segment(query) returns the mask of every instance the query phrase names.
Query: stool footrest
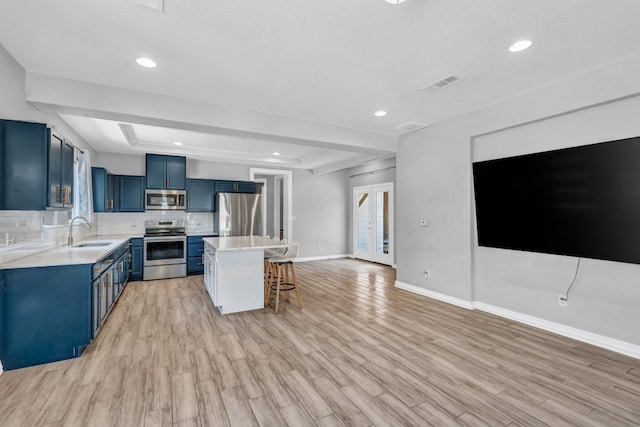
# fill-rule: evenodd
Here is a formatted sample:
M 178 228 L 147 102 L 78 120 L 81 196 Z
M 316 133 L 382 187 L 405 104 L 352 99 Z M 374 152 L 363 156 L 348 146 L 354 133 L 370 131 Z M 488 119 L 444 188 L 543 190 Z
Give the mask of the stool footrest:
M 295 289 L 296 288 L 295 284 L 291 283 L 280 283 L 280 291 L 290 291 Z M 277 283 L 273 283 L 275 284 L 271 284 L 271 289 L 275 291 L 277 290 Z

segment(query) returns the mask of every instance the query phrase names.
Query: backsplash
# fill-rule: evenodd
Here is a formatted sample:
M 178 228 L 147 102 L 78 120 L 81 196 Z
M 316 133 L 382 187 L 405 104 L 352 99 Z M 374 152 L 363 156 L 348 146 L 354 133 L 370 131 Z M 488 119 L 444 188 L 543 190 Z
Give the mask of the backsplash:
M 186 232 L 191 233 L 204 232 L 209 233 L 214 229 L 213 224 L 213 213 L 189 213 L 182 211 L 152 211 L 141 213 L 98 213 L 94 214 L 97 219 L 98 227 L 98 235 L 113 235 L 118 234 L 143 235 L 145 231 L 144 224 L 146 220 L 161 219 L 177 219 L 186 221 Z
M 66 245 L 69 231 L 68 222 L 68 211 L 0 211 L 0 264 L 28 256 L 59 246 Z M 73 232 L 75 240 L 82 240 L 97 234 L 96 223 L 92 224 L 92 229 L 88 229 L 86 224 L 75 223 Z
M 68 223 L 69 219 L 69 211 L 0 211 L 0 264 L 5 263 L 56 247 L 66 245 L 69 231 Z M 210 233 L 214 228 L 213 213 L 191 213 L 171 211 L 157 211 L 141 213 L 94 213 L 92 228 L 88 230 L 85 223 L 75 222 L 73 232 L 75 242 L 98 235 L 125 235 L 140 236 L 144 235 L 144 221 L 151 219 L 182 219 L 186 221 L 186 232 L 191 233 Z

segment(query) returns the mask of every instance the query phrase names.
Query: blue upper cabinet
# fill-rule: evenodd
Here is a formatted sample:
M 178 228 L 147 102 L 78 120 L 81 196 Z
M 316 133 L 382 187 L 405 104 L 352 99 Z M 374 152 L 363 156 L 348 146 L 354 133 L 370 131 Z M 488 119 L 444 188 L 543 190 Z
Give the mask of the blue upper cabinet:
M 94 212 L 113 212 L 115 205 L 114 176 L 104 168 L 98 167 L 92 167 L 92 176 L 93 198 Z
M 146 188 L 153 189 L 173 189 L 184 190 L 186 186 L 186 157 L 172 156 L 152 154 L 146 154 Z
M 220 180 L 216 180 L 216 193 L 222 192 L 229 193 L 255 193 L 255 182 L 247 181 L 236 181 Z
M 105 169 L 101 167 L 92 167 L 92 178 L 93 192 L 94 212 L 144 212 L 144 200 L 145 176 L 118 175 L 114 175 L 110 173 Z
M 72 208 L 73 198 L 74 154 L 74 148 L 62 138 L 54 134 L 50 134 L 48 164 L 48 185 L 47 206 L 57 208 Z
M 167 189 L 175 189 L 184 190 L 186 187 L 186 157 L 166 156 L 166 161 Z
M 214 198 L 215 188 L 215 180 L 195 179 L 187 179 L 187 211 L 192 212 L 214 212 L 215 210 Z
M 120 175 L 115 177 L 118 184 L 117 200 L 118 198 L 118 212 L 144 212 L 145 208 L 144 203 L 145 176 Z
M 48 144 L 48 130 L 46 124 L 5 120 L 0 120 L 0 209 L 7 210 L 45 210 L 47 203 L 47 166 Z

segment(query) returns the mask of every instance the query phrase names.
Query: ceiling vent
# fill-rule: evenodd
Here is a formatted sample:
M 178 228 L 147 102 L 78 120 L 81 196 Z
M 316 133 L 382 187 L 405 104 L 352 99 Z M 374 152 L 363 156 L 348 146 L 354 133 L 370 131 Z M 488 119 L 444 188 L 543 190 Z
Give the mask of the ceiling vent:
M 420 89 L 422 90 L 431 93 L 439 91 L 456 83 L 462 80 L 462 79 L 453 75 L 449 75 L 451 76 L 446 77 L 435 82 L 425 86 Z
M 402 124 L 395 127 L 394 126 L 394 130 L 397 130 L 402 132 L 403 133 L 409 133 L 424 128 L 428 126 L 429 125 L 415 122 L 407 122 Z
M 138 6 L 139 6 L 157 11 L 157 12 L 164 13 L 165 9 L 164 0 L 132 0 L 132 4 Z

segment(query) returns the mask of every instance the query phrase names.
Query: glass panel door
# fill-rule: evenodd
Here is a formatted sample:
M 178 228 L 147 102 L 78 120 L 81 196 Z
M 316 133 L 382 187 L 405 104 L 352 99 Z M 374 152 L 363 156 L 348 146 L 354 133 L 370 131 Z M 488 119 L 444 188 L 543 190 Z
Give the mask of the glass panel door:
M 393 265 L 393 252 L 392 248 L 393 238 L 393 183 L 354 188 L 353 227 L 353 255 L 357 258 L 389 265 Z
M 389 254 L 389 191 L 376 191 L 376 254 Z
M 371 224 L 369 214 L 370 209 L 369 204 L 370 197 L 368 192 L 364 192 L 357 195 L 357 247 L 359 251 L 369 251 Z

